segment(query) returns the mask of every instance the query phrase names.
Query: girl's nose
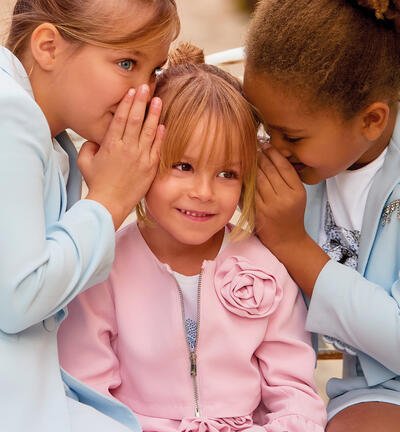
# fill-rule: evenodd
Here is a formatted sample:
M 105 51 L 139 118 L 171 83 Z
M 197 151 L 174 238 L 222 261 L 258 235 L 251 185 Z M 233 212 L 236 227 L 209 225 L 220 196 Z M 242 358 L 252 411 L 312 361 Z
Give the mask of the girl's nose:
M 155 90 L 156 84 L 155 80 L 150 80 L 148 83 L 150 91 L 149 96 L 149 103 L 154 94 Z
M 278 150 L 283 157 L 288 158 L 292 155 L 291 151 L 289 149 L 285 147 L 280 147 L 282 148 L 278 148 Z
M 152 73 L 149 75 L 146 74 L 143 78 L 145 79 L 142 81 L 148 85 L 150 90 L 149 95 L 149 103 L 154 94 L 156 86 L 156 75 L 153 73 Z
M 195 174 L 192 186 L 189 195 L 192 198 L 197 199 L 204 202 L 208 201 L 212 199 L 214 194 L 212 182 L 210 179 L 204 177 L 196 176 Z
M 282 156 L 286 158 L 287 158 L 293 155 L 288 145 L 281 139 L 276 139 L 278 138 L 273 139 L 271 136 L 269 143 L 272 146 L 279 151 Z

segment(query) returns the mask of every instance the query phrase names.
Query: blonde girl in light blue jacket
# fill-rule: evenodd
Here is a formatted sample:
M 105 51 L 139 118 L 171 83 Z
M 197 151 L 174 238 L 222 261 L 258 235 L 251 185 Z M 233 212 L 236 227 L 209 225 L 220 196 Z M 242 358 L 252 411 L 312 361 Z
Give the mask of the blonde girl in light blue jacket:
M 59 324 L 68 312 L 64 306 L 82 290 L 106 278 L 113 260 L 115 231 L 151 185 L 158 163 L 158 152 L 164 128 L 158 125 L 161 101 L 153 98 L 145 120 L 145 110 L 154 90 L 156 70 L 165 62 L 169 46 L 180 28 L 174 0 L 141 1 L 77 0 L 17 0 L 6 47 L 0 47 L 0 386 L 0 430 L 9 432 L 30 431 L 119 431 L 140 429 L 132 413 L 124 414 L 126 427 L 116 422 L 127 408 L 89 389 L 59 370 L 56 335 Z M 64 129 L 72 129 L 87 140 L 80 152 L 78 164 L 88 186 L 87 198 L 79 202 L 81 177 L 77 167 L 77 153 Z M 114 420 L 96 411 L 93 407 L 111 416 Z

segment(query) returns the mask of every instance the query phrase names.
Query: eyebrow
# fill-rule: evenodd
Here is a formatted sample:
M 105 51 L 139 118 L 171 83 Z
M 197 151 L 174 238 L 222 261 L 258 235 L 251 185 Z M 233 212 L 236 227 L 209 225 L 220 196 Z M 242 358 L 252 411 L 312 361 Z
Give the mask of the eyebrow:
M 233 161 L 229 164 L 222 164 L 216 165 L 218 164 L 213 165 L 211 162 L 211 165 L 215 168 L 219 168 L 223 169 L 230 168 L 236 168 L 241 166 L 241 162 L 239 161 Z M 192 158 L 184 154 L 181 158 L 181 161 L 191 164 L 195 163 L 199 160 L 196 158 Z
M 121 51 L 133 56 L 133 57 L 146 58 L 148 58 L 147 57 L 146 53 L 133 49 L 125 48 L 120 50 Z M 168 59 L 167 57 L 160 62 L 159 63 L 160 66 L 164 66 L 167 63 Z
M 267 127 L 273 129 L 277 130 L 284 133 L 301 133 L 305 131 L 302 129 L 294 129 L 282 126 L 268 124 Z
M 139 57 L 143 59 L 143 58 L 148 59 L 148 56 L 144 53 L 143 53 L 136 51 L 132 51 L 133 55 Z M 168 58 L 165 58 L 158 63 L 157 67 L 161 67 L 165 66 L 168 60 Z

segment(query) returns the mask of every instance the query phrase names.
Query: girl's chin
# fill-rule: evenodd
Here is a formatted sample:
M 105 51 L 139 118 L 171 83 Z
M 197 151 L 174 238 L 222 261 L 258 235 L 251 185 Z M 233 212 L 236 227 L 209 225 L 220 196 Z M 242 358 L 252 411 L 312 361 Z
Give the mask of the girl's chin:
M 300 179 L 303 183 L 311 186 L 314 185 L 318 184 L 327 179 L 325 178 L 321 178 L 316 176 L 304 175 L 305 176 L 299 175 Z
M 81 136 L 84 141 L 89 141 L 94 143 L 100 146 L 104 139 L 105 135 L 104 133 L 99 134 L 93 133 L 87 133 L 83 135 L 77 134 Z

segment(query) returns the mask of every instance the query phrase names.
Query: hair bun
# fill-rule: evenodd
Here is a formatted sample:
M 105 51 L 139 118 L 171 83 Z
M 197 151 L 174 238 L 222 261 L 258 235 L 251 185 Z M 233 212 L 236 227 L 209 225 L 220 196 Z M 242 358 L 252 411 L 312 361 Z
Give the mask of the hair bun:
M 360 6 L 365 7 L 374 11 L 376 18 L 389 20 L 394 22 L 397 31 L 400 32 L 400 0 L 357 0 L 357 2 Z
M 181 43 L 174 49 L 170 52 L 168 58 L 168 62 L 169 66 L 174 66 L 184 64 L 201 64 L 205 63 L 205 58 L 203 50 L 187 42 Z

